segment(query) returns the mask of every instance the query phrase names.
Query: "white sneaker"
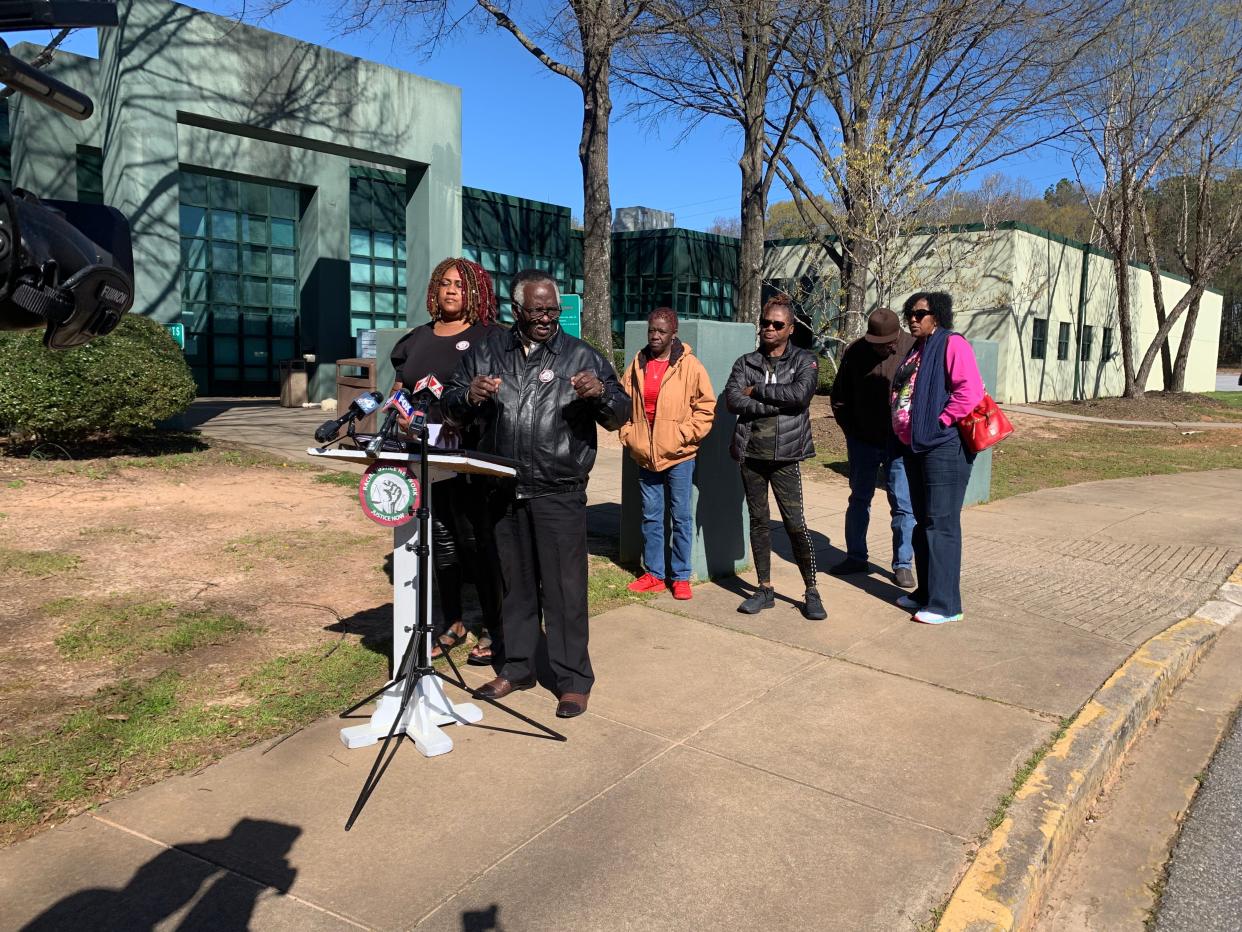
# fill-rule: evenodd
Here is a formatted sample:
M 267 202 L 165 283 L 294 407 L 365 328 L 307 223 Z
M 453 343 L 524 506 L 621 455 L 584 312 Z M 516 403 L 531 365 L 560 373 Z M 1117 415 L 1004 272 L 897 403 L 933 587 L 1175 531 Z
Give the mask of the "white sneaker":
M 895 604 L 902 609 L 914 612 L 925 607 L 908 595 L 902 595 L 896 600 Z
M 916 622 L 932 625 L 938 625 L 963 620 L 963 614 L 959 613 L 948 616 L 925 610 L 922 610 L 915 613 L 913 617 Z

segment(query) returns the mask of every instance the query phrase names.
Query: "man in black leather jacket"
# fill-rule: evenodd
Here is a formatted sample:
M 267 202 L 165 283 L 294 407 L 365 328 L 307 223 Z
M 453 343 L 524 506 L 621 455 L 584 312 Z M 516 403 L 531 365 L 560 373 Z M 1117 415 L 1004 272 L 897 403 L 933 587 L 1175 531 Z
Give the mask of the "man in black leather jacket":
M 447 418 L 460 424 L 474 422 L 482 428 L 479 450 L 519 461 L 517 480 L 499 483 L 490 502 L 505 588 L 502 610 L 506 660 L 499 676 L 478 691 L 480 697 L 496 699 L 536 684 L 534 660 L 540 632 L 540 613 L 546 630 L 548 654 L 560 697 L 556 715 L 568 718 L 584 713 L 594 679 L 588 652 L 586 486 L 596 455 L 596 424 L 615 431 L 629 418 L 631 402 L 618 383 L 613 366 L 588 344 L 565 333 L 559 326 L 560 300 L 555 282 L 544 271 L 519 271 L 512 285 L 514 328 L 501 329 L 470 349 L 462 358 L 440 403 Z
M 809 621 L 827 618 L 817 587 L 815 551 L 804 517 L 800 461 L 814 455 L 808 408 L 818 384 L 818 360 L 815 354 L 789 343 L 796 320 L 787 298 L 777 295 L 765 304 L 760 318 L 759 349 L 736 360 L 725 388 L 725 398 L 729 411 L 738 415 L 731 451 L 740 464 L 750 519 L 751 547 L 758 579 L 758 590 L 738 607 L 749 615 L 774 606 L 774 591 L 771 584 L 769 486 L 775 496 L 805 587 L 803 614 Z

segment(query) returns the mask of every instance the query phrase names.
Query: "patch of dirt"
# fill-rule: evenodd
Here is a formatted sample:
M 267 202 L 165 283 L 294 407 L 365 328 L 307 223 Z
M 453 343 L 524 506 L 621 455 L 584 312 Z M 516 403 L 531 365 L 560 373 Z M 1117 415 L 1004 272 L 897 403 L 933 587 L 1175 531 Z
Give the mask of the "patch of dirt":
M 1197 422 L 1242 421 L 1242 409 L 1210 396 L 1193 393 L 1173 393 L 1149 392 L 1139 398 L 1103 398 L 1069 402 L 1035 404 L 1031 406 L 1061 413 L 1110 419 L 1182 422 Z
M 0 733 L 29 734 L 58 721 L 98 689 L 126 677 L 145 680 L 165 670 L 209 673 L 210 691 L 228 696 L 248 672 L 271 657 L 323 643 L 326 648 L 344 632 L 382 638 L 391 604 L 391 583 L 385 573 L 392 532 L 366 520 L 348 489 L 314 482 L 312 471 L 268 466 L 192 465 L 174 469 L 124 468 L 79 461 L 67 472 L 65 464 L 0 458 L 0 547 L 72 555 L 80 561 L 74 570 L 40 578 L 11 574 L 0 593 Z M 65 599 L 99 599 L 105 596 L 171 602 L 179 612 L 203 610 L 232 616 L 252 627 L 225 642 L 174 654 L 148 653 L 139 658 L 112 655 L 66 660 L 54 642 L 72 624 L 73 612 L 64 612 Z

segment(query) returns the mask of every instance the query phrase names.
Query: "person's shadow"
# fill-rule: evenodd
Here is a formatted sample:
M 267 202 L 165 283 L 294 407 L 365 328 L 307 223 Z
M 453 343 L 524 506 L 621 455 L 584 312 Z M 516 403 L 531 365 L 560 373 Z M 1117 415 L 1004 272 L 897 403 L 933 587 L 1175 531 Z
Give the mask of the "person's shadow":
M 268 886 L 287 893 L 297 873 L 285 857 L 303 830 L 295 826 L 263 820 L 241 819 L 229 836 L 167 849 L 140 867 L 123 889 L 91 888 L 68 895 L 22 928 L 22 932 L 44 932 L 92 929 L 114 929 L 135 932 L 152 929 L 199 897 L 176 928 L 182 932 L 232 932 L 249 929 L 256 901 Z M 245 858 L 247 871 L 255 880 L 222 868 L 240 855 Z

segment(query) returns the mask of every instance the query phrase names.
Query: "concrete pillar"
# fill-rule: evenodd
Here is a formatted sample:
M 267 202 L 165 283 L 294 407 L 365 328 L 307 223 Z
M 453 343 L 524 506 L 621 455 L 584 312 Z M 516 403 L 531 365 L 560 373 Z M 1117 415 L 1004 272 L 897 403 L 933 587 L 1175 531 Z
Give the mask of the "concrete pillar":
M 990 491 L 992 468 L 992 450 L 988 449 L 978 454 L 973 465 L 970 480 L 966 490 L 965 506 L 987 502 L 990 498 Z M 974 351 L 985 388 L 991 393 L 998 384 L 998 367 L 1000 344 L 996 341 L 971 338 L 970 343 Z
M 738 464 L 728 455 L 736 417 L 728 412 L 721 395 L 735 359 L 756 348 L 754 325 L 697 320 L 681 321 L 678 336 L 691 347 L 706 369 L 718 399 L 715 425 L 699 451 L 691 505 L 695 525 L 692 553 L 693 576 L 701 580 L 733 575 L 750 567 L 747 513 Z M 620 553 L 622 562 L 638 564 L 641 558 L 641 495 L 638 485 L 638 467 L 627 454 L 623 456 L 623 478 Z M 647 321 L 629 321 L 625 328 L 625 354 L 628 361 L 647 344 Z

